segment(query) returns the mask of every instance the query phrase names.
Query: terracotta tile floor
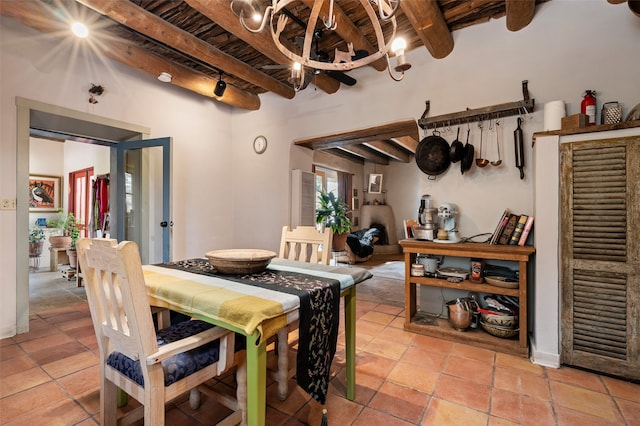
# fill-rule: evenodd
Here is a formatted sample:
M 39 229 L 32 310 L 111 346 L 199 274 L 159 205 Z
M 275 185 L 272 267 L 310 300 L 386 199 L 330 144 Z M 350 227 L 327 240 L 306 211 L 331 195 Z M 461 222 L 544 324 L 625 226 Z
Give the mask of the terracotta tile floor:
M 640 425 L 640 385 L 567 367 L 553 369 L 535 365 L 526 359 L 403 331 L 403 281 L 376 277 L 359 286 L 357 336 L 357 388 L 355 402 L 345 399 L 344 347 L 339 345 L 333 367 L 333 375 L 327 405 L 330 425 L 545 425 Z M 31 308 L 30 332 L 0 341 L 0 425 L 92 425 L 97 423 L 99 407 L 99 391 L 97 346 L 87 304 L 77 300 L 77 293 L 70 304 L 57 307 Z M 268 382 L 267 425 L 290 425 L 319 424 L 319 408 L 301 391 L 294 388 L 285 402 L 278 401 L 274 383 Z M 204 397 L 200 410 L 192 411 L 184 398 L 168 405 L 167 424 L 184 425 L 205 425 L 214 422 L 214 405 Z M 231 377 L 215 386 L 228 386 Z M 61 283 L 73 290 L 74 283 Z

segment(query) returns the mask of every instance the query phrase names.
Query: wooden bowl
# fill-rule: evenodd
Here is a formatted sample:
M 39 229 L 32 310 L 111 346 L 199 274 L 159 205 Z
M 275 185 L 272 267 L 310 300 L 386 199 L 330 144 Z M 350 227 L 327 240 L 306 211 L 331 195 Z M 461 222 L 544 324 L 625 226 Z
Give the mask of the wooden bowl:
M 258 273 L 264 271 L 272 259 L 278 255 L 275 252 L 266 250 L 252 249 L 229 249 L 225 250 L 218 250 L 207 252 L 205 255 L 216 271 L 222 274 L 247 274 Z
M 501 327 L 495 325 L 489 324 L 481 320 L 480 323 L 482 328 L 488 333 L 494 336 L 502 338 L 512 338 L 518 335 L 520 329 L 516 329 Z
M 519 281 L 504 277 L 498 276 L 485 276 L 484 278 L 487 283 L 499 287 L 513 289 L 517 289 L 519 286 Z

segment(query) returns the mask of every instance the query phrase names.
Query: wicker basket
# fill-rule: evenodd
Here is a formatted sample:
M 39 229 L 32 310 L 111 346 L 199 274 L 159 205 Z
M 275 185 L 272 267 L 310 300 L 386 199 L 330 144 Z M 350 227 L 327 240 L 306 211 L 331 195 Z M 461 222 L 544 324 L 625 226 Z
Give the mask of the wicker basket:
M 481 320 L 480 323 L 483 329 L 488 333 L 494 336 L 502 338 L 512 338 L 518 335 L 520 329 L 514 329 L 496 326 L 496 325 L 489 324 Z

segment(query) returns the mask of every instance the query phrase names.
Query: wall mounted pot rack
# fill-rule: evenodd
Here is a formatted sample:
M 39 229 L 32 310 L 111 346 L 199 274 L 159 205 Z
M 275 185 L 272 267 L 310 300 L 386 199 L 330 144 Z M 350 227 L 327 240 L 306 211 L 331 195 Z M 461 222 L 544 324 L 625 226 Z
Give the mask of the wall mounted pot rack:
M 530 98 L 528 88 L 528 80 L 523 80 L 522 84 L 523 100 L 472 109 L 468 109 L 464 111 L 436 116 L 427 118 L 430 108 L 430 101 L 426 100 L 426 109 L 418 121 L 418 125 L 423 129 L 435 128 L 488 120 L 517 115 L 525 113 L 530 113 L 534 111 L 535 100 Z

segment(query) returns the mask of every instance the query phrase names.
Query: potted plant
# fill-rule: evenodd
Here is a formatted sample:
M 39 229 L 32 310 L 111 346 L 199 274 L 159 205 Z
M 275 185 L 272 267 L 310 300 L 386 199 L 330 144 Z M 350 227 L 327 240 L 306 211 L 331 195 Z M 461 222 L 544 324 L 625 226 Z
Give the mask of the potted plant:
M 68 218 L 59 215 L 49 219 L 48 218 L 46 228 L 54 228 L 59 230 L 60 235 L 50 235 L 49 242 L 52 248 L 69 248 L 71 244 L 71 239 L 69 234 L 65 230 L 65 225 Z
M 39 257 L 42 253 L 43 246 L 46 236 L 43 230 L 39 227 L 35 227 L 30 229 L 29 236 L 29 257 Z
M 319 196 L 320 207 L 316 211 L 316 223 L 321 224 L 331 229 L 333 233 L 333 242 L 332 246 L 335 251 L 342 251 L 345 247 L 347 236 L 353 227 L 349 215 L 351 212 L 348 208 L 347 204 L 343 201 L 341 197 L 337 197 L 334 193 L 322 190 Z
M 69 258 L 70 267 L 75 269 L 77 266 L 77 259 L 76 244 L 79 237 L 80 232 L 76 225 L 75 217 L 73 213 L 69 213 L 64 223 L 63 230 L 63 234 L 67 235 L 70 239 L 70 243 L 69 247 L 66 252 Z

